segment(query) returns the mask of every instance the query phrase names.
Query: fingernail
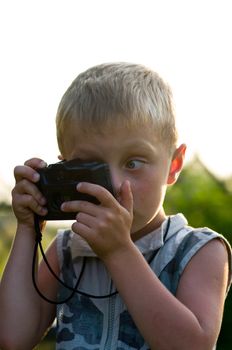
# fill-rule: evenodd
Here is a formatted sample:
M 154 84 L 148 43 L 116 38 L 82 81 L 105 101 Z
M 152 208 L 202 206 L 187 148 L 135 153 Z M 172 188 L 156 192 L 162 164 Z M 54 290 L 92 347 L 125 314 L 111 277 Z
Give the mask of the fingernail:
M 41 167 L 42 168 L 47 166 L 47 163 L 43 161 L 41 161 L 39 165 L 39 167 Z
M 34 173 L 33 176 L 34 181 L 38 181 L 40 177 L 41 176 L 37 173 Z
M 80 183 L 78 183 L 76 187 L 78 191 L 81 187 L 82 185 L 81 181 Z

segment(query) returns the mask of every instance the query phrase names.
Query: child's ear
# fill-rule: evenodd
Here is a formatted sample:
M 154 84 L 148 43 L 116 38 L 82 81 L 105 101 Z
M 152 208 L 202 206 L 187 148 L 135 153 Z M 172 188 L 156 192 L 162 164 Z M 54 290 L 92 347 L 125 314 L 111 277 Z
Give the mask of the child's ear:
M 64 160 L 64 157 L 60 154 L 59 156 L 58 154 L 58 159 L 62 161 Z
M 185 144 L 181 144 L 175 151 L 173 155 L 170 167 L 169 172 L 167 183 L 169 185 L 171 185 L 175 183 L 182 169 L 185 156 L 186 149 L 186 145 Z

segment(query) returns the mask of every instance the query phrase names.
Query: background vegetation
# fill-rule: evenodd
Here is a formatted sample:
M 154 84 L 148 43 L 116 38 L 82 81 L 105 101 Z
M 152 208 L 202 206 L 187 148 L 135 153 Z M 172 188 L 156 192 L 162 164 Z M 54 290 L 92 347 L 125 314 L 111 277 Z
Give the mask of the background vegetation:
M 232 206 L 232 178 L 225 181 L 221 181 L 214 177 L 204 166 L 197 157 L 192 162 L 185 167 L 176 185 L 169 189 L 166 198 L 165 205 L 166 213 L 171 214 L 182 212 L 186 216 L 190 225 L 197 227 L 209 227 L 214 230 L 223 234 L 232 245 L 232 216 L 231 212 Z M 9 205 L 5 203 L 0 203 L 0 230 L 1 234 L 0 255 L 0 276 L 9 253 L 13 235 L 15 231 L 15 220 Z M 231 349 L 232 343 L 232 335 L 231 331 L 232 327 L 232 291 L 230 291 L 226 300 L 223 322 L 217 348 L 219 350 L 227 350 Z M 52 331 L 36 349 L 43 350 L 51 350 L 55 348 L 54 343 L 54 331 Z M 44 249 L 54 236 L 56 231 L 56 227 L 50 224 L 46 233 L 43 238 Z

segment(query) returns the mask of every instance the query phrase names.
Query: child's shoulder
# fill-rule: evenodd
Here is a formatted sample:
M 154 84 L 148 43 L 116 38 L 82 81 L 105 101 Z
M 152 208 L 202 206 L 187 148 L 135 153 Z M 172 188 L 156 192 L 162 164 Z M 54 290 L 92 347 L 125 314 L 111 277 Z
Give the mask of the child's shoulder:
M 153 263 L 153 267 L 157 274 L 164 284 L 171 285 L 169 286 L 174 295 L 182 274 L 187 265 L 194 256 L 206 245 L 213 240 L 218 239 L 222 241 L 227 250 L 229 267 L 231 272 L 231 248 L 229 243 L 224 236 L 206 227 L 200 228 L 194 228 L 188 225 L 187 221 L 181 213 L 171 217 L 169 231 L 166 237 L 165 241 Z
M 171 246 L 173 250 L 177 250 L 179 253 L 189 251 L 194 247 L 198 250 L 210 241 L 214 239 L 219 239 L 223 241 L 229 253 L 231 254 L 231 248 L 230 244 L 223 235 L 207 227 L 202 227 L 196 228 L 188 225 L 186 218 L 182 214 L 178 214 L 170 217 L 170 224 L 169 231 L 165 240 L 164 245 L 167 245 Z

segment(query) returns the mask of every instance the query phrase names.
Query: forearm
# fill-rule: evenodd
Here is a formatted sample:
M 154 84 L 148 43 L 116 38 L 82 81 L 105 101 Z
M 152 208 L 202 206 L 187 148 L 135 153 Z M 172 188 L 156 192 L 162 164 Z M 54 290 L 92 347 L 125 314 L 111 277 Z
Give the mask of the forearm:
M 19 227 L 16 234 L 12 247 L 8 262 L 5 269 L 1 283 L 0 294 L 0 304 L 1 314 L 0 327 L 1 331 L 4 336 L 4 339 L 8 339 L 8 335 L 19 344 L 26 344 L 23 340 L 27 340 L 30 345 L 30 337 L 32 340 L 38 331 L 38 327 L 40 322 L 40 299 L 36 292 L 32 283 L 32 261 L 35 241 L 33 230 L 25 227 Z
M 191 349 L 191 345 L 196 349 L 207 349 L 204 333 L 195 315 L 174 297 L 160 282 L 135 246 L 131 247 L 117 255 L 109 257 L 104 261 L 115 283 L 117 288 L 127 307 L 134 321 L 147 342 L 151 347 L 151 349 L 162 350 L 169 349 Z

